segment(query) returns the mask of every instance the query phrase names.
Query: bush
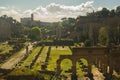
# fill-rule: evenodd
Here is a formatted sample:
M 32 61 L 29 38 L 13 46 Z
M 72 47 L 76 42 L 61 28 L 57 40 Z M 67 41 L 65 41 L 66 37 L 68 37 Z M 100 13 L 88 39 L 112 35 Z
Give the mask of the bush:
M 35 70 L 31 70 L 27 68 L 24 68 L 20 69 L 16 69 L 11 72 L 6 78 L 8 79 L 6 80 L 44 80 L 44 78 L 40 73 Z
M 87 47 L 91 46 L 92 42 L 91 40 L 87 39 L 87 41 L 86 39 L 84 43 L 85 45 Z
M 40 46 L 44 45 L 49 46 L 70 46 L 74 45 L 74 44 L 73 40 L 53 40 L 55 41 L 49 40 L 43 40 L 45 41 L 40 41 L 39 44 Z

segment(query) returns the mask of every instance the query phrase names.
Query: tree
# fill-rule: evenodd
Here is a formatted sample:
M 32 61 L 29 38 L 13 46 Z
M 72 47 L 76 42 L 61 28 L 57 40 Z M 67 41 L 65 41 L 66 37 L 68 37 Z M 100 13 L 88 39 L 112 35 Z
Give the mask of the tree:
M 118 43 L 119 45 L 120 35 L 120 26 L 119 25 L 117 26 L 113 26 L 106 28 L 108 29 L 109 41 L 109 42 L 117 45 Z
M 99 34 L 98 39 L 100 44 L 104 45 L 108 45 L 109 41 L 108 35 L 106 27 L 101 27 L 99 31 Z
M 62 24 L 59 22 L 56 28 L 56 38 L 57 40 L 61 40 L 62 32 Z
M 119 5 L 116 9 L 116 13 L 119 17 L 120 15 L 120 7 Z
M 38 27 L 33 27 L 30 32 L 29 38 L 32 40 L 40 40 L 41 29 Z
M 84 43 L 86 47 L 88 47 L 92 45 L 92 41 L 88 39 L 87 40 L 86 39 Z
M 22 23 L 20 23 L 11 17 L 6 16 L 8 15 L 4 15 L 0 17 L 0 42 L 2 40 L 6 40 L 10 38 L 17 38 L 15 37 L 20 38 L 24 36 L 22 36 L 23 34 L 23 28 L 21 24 Z M 3 35 L 4 35 L 4 36 L 3 37 Z
M 107 8 L 103 8 L 101 12 L 102 17 L 108 17 L 109 15 L 109 10 Z
M 110 17 L 114 17 L 116 14 L 114 9 L 110 11 Z

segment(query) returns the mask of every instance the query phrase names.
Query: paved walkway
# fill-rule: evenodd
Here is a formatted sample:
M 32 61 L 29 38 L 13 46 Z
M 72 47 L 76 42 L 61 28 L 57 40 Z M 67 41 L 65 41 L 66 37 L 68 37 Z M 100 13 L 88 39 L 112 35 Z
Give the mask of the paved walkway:
M 18 54 L 11 57 L 13 58 L 11 58 L 6 62 L 2 65 L 1 66 L 0 68 L 6 69 L 10 69 L 14 68 L 17 63 L 23 58 L 26 53 L 26 49 L 23 50 L 18 53 L 16 53 Z M 33 49 L 32 48 L 32 45 L 29 45 L 29 50 Z

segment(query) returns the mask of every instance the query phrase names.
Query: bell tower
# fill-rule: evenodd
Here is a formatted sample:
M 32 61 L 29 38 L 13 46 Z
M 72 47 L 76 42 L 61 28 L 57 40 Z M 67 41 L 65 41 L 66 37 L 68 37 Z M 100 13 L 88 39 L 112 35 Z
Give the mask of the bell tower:
M 34 14 L 32 12 L 31 17 L 31 21 L 35 20 L 34 19 Z

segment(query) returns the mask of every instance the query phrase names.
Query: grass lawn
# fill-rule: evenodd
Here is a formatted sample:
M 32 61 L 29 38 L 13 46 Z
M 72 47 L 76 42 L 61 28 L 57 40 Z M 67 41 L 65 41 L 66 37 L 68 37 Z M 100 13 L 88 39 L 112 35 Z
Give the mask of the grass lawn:
M 8 54 L 10 49 L 11 50 L 12 50 L 12 46 L 8 45 L 0 45 L 0 52 L 1 50 L 0 54 Z
M 28 66 L 32 63 L 31 62 L 35 57 L 38 53 L 40 51 L 41 47 L 37 47 L 33 49 L 31 54 L 29 54 L 28 58 L 27 58 L 21 66 L 21 67 Z
M 66 45 L 63 49 L 60 45 L 57 49 L 54 45 L 51 49 L 50 56 L 47 68 L 49 70 L 54 70 L 56 67 L 56 62 L 59 58 L 60 55 L 72 55 L 72 53 L 68 47 Z M 63 63 L 62 65 L 64 65 Z
M 33 68 L 38 70 L 39 69 L 40 70 L 41 69 L 41 65 L 44 64 L 45 64 L 45 60 L 47 55 L 48 49 L 50 47 L 46 46 L 45 46 L 42 51 L 34 65 Z

